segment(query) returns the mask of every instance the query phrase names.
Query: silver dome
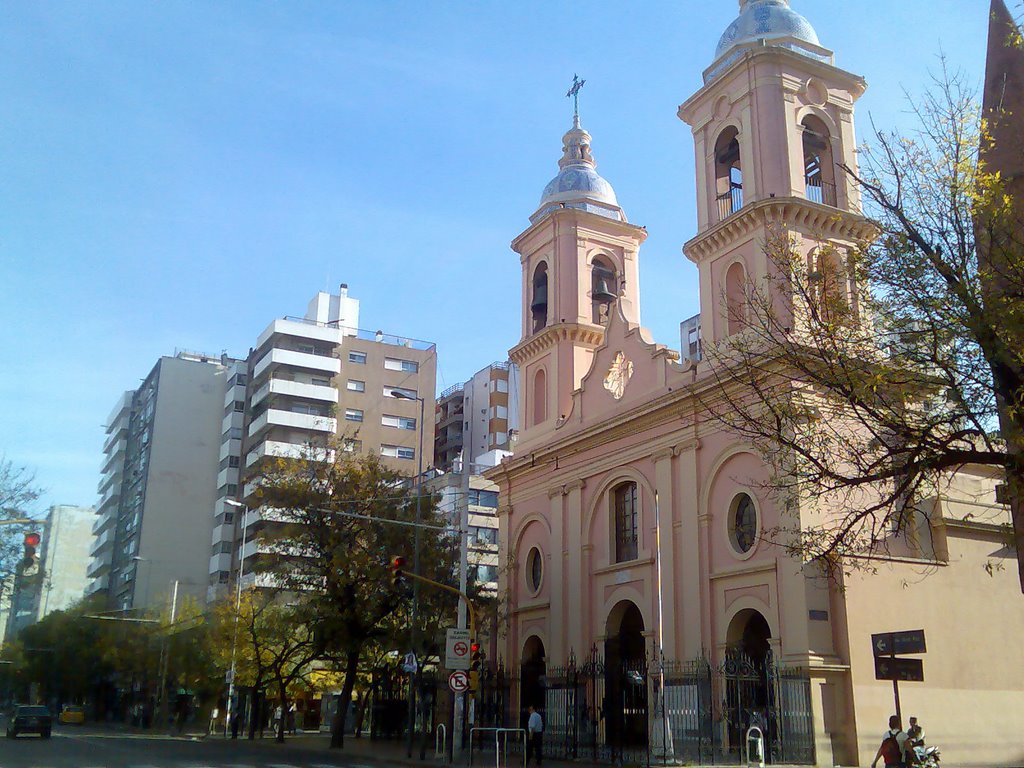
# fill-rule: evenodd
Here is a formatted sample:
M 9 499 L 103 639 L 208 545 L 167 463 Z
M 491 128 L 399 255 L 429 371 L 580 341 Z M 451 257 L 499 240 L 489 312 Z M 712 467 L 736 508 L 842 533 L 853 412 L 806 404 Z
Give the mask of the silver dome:
M 716 61 L 733 47 L 763 39 L 769 41 L 789 38 L 801 42 L 807 43 L 820 48 L 819 40 L 815 31 L 808 21 L 789 7 L 789 0 L 745 0 L 739 15 L 727 28 L 721 37 L 715 52 Z
M 586 211 L 621 221 L 626 221 L 625 215 L 619 206 L 613 187 L 596 172 L 596 164 L 590 150 L 591 139 L 590 134 L 580 126 L 577 117 L 572 128 L 563 136 L 563 156 L 559 161 L 560 171 L 544 188 L 538 209 L 530 218 L 534 222 L 547 213 L 558 208 L 569 208 Z

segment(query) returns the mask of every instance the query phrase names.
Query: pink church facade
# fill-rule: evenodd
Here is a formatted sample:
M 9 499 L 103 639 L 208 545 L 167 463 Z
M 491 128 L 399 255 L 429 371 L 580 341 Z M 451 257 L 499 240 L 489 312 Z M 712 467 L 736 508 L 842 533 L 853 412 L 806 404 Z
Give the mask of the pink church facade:
M 761 535 L 783 522 L 761 487 L 768 474 L 758 453 L 707 416 L 699 405 L 717 386 L 705 363 L 653 342 L 640 324 L 639 257 L 646 230 L 628 221 L 610 184 L 597 174 L 588 134 L 577 121 L 563 139 L 563 158 L 528 227 L 512 244 L 522 263 L 522 339 L 509 353 L 521 370 L 520 433 L 514 456 L 487 474 L 500 485 L 500 534 L 507 619 L 500 643 L 506 663 L 521 676 L 513 707 L 539 706 L 549 724 L 546 744 L 591 745 L 595 757 L 623 757 L 635 750 L 668 760 L 707 763 L 741 760 L 748 726 L 760 726 L 768 741 L 768 762 L 869 766 L 893 706 L 892 683 L 876 681 L 870 634 L 924 628 L 928 641 L 926 682 L 902 685 L 903 717 L 914 714 L 957 764 L 1024 764 L 1024 667 L 999 638 L 1022 636 L 1024 617 L 1012 567 L 991 575 L 981 566 L 999 543 L 998 526 L 1008 512 L 994 500 L 995 477 L 967 468 L 948 490 L 925 502 L 943 510 L 920 536 L 899 544 L 874 571 L 837 582 L 787 555 Z M 835 168 L 842 162 L 856 168 L 854 104 L 866 87 L 862 79 L 839 68 L 808 22 L 781 0 L 741 0 L 739 17 L 727 28 L 700 90 L 679 107 L 678 116 L 691 130 L 695 147 L 698 233 L 683 249 L 699 270 L 702 337 L 709 343 L 733 334 L 737 285 L 765 278 L 769 267 L 763 249 L 770 228 L 784 227 L 809 255 L 822 238 L 842 247 L 870 233 L 854 186 Z M 808 521 L 819 511 L 799 510 Z

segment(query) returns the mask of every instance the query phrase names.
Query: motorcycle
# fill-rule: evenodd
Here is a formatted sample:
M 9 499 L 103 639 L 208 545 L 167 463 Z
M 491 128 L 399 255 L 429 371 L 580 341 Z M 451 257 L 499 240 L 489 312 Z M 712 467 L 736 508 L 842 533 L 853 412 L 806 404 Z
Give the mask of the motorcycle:
M 938 747 L 921 745 L 910 748 L 913 754 L 912 760 L 908 762 L 908 768 L 939 768 L 940 754 Z

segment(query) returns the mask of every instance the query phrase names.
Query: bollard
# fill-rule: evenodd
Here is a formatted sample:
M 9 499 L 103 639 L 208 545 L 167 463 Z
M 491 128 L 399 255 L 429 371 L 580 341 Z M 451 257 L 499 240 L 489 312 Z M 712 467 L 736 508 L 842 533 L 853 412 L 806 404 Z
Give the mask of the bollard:
M 747 730 L 746 737 L 746 765 L 750 768 L 764 768 L 765 764 L 764 755 L 764 736 L 762 730 L 757 726 L 752 726 Z

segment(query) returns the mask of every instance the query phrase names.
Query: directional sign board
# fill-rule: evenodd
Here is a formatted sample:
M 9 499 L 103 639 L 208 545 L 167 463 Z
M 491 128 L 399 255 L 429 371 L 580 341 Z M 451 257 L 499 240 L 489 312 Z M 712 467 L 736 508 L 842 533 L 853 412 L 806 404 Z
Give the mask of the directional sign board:
M 924 682 L 923 661 L 919 659 L 875 657 L 875 674 L 877 680 L 890 680 L 920 682 Z
M 463 693 L 469 688 L 469 679 L 467 673 L 463 671 L 458 670 L 451 673 L 449 677 L 449 686 L 452 691 L 456 693 Z
M 446 651 L 445 668 L 452 670 L 468 670 L 470 666 L 470 648 L 471 642 L 469 629 L 462 629 L 452 628 L 447 630 L 446 641 Z
M 924 630 L 907 631 L 873 634 L 872 639 L 873 654 L 877 657 L 884 656 L 907 654 L 921 654 L 926 653 L 926 647 Z

